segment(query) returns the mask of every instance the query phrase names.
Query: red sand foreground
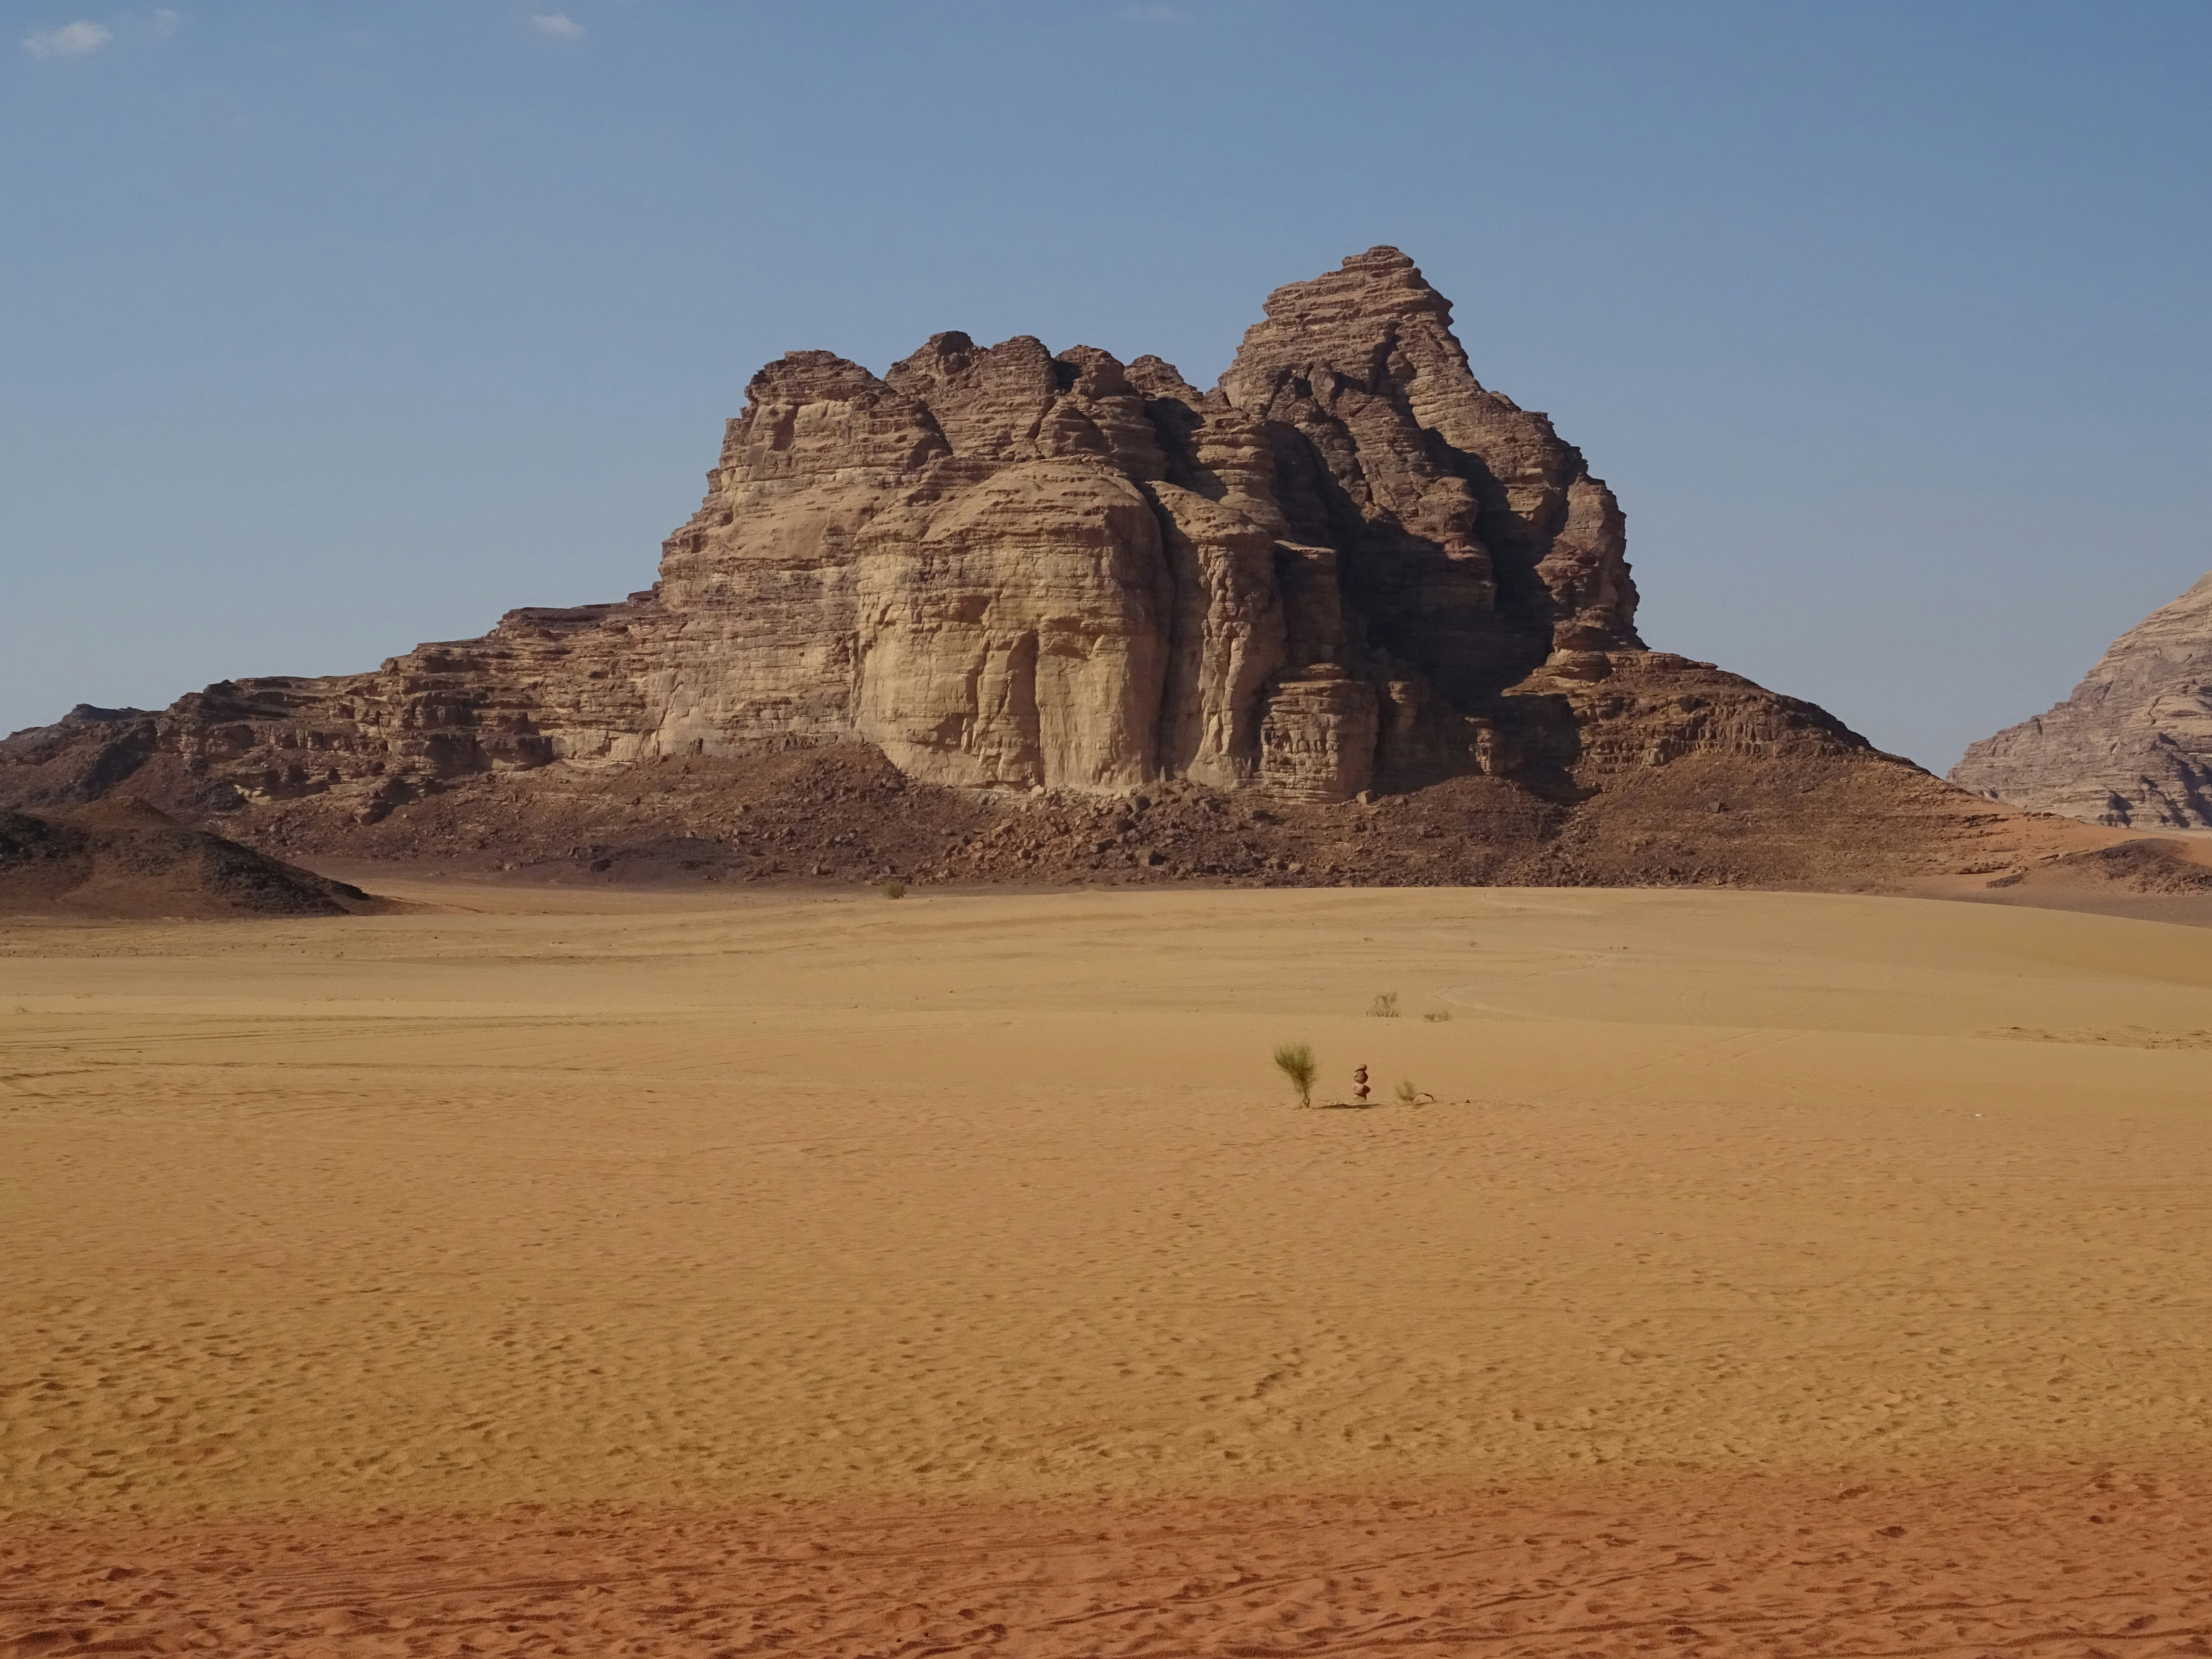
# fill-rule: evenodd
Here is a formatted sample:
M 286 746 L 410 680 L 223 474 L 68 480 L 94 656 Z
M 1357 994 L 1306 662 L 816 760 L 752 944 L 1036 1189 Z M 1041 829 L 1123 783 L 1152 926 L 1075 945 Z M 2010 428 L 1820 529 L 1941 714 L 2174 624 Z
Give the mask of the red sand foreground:
M 0 1547 L 0 1622 L 15 1654 L 181 1651 L 281 1655 L 818 1655 L 848 1658 L 989 1652 L 1037 1659 L 1115 1655 L 1831 1655 L 2166 1656 L 2212 1654 L 2212 1484 L 2169 1476 L 2050 1472 L 1998 1480 L 1746 1482 L 1554 1495 L 1033 1504 L 1001 1508 L 797 1504 L 726 1514 L 599 1510 L 453 1521 L 422 1517 L 16 1529 Z

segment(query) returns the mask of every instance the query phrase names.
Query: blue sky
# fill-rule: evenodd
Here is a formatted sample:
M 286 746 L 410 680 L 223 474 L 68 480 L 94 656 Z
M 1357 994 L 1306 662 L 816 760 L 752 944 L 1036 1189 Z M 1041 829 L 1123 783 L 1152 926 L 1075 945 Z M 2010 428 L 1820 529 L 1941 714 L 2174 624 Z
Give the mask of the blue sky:
M 652 581 L 660 538 L 687 516 L 751 371 L 790 348 L 829 348 L 879 369 L 940 328 L 1161 354 L 1210 385 L 1270 289 L 1380 241 L 1404 246 L 1456 305 L 1457 327 L 1484 381 L 1552 416 L 1624 501 L 1648 639 L 1823 702 L 1881 744 L 1941 770 L 1966 743 L 2062 696 L 2112 637 L 2212 566 L 2206 377 L 2212 6 L 2189 4 L 1321 3 L 1321 0 L 722 4 L 665 0 L 317 0 L 113 9 L 92 0 L 4 1 L 0 54 L 0 731 L 53 719 L 76 701 L 154 705 L 228 674 L 354 671 L 422 641 L 480 633 L 510 605 L 610 599 Z

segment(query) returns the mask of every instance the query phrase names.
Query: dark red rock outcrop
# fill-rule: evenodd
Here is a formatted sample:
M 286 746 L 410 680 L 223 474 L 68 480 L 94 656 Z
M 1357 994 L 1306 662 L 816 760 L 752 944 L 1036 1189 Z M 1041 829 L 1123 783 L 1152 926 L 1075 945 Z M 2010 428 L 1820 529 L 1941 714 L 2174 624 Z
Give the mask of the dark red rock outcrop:
M 367 913 L 380 902 L 356 887 L 277 860 L 215 834 L 182 825 L 141 801 L 121 798 L 70 811 L 38 814 L 0 811 L 0 915 L 181 918 L 331 916 Z

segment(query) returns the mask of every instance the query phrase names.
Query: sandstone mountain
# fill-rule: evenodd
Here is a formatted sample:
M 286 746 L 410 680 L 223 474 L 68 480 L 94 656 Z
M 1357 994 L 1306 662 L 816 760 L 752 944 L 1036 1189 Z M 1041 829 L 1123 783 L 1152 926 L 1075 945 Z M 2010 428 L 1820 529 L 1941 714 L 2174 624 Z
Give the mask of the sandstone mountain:
M 2067 700 L 2039 716 L 1972 744 L 1948 775 L 1954 783 L 1988 798 L 2102 824 L 2142 828 L 2212 828 L 2212 574 L 2117 640 Z
M 423 646 L 368 674 L 224 681 L 155 714 L 88 708 L 0 744 L 0 804 L 88 800 L 119 787 L 257 845 L 328 856 L 469 855 L 506 865 L 566 860 L 603 871 L 643 848 L 694 869 L 847 876 L 889 866 L 930 875 L 1079 877 L 1103 870 L 1279 879 L 1836 881 L 2003 858 L 2004 817 L 1869 745 L 1825 712 L 1641 642 L 1619 504 L 1549 421 L 1480 385 L 1450 326 L 1450 308 L 1402 252 L 1382 246 L 1272 295 L 1216 389 L 1202 393 L 1160 359 L 941 333 L 882 375 L 822 351 L 793 352 L 754 377 L 694 517 L 665 542 L 659 582 L 616 605 L 513 611 L 481 640 Z M 1377 797 L 1408 805 L 1401 837 L 1354 835 L 1344 812 Z M 997 828 L 1015 803 L 1031 815 L 1016 859 Z

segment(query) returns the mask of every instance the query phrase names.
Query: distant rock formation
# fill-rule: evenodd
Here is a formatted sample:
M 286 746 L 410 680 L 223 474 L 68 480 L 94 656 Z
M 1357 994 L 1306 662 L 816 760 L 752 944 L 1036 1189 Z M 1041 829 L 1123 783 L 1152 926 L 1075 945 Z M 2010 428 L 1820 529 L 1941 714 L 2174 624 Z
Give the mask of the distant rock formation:
M 2039 716 L 1972 744 L 1949 775 L 1950 781 L 1987 798 L 2106 825 L 2146 829 L 2212 827 L 2212 574 L 2117 640 L 2067 700 Z
M 380 902 L 357 888 L 276 860 L 215 834 L 179 824 L 153 807 L 126 797 L 62 813 L 0 812 L 0 915 L 56 914 L 81 916 L 194 918 L 344 915 L 380 908 Z
M 1272 295 L 1216 389 L 1202 393 L 1160 359 L 941 333 L 881 376 L 823 351 L 793 352 L 754 377 L 696 515 L 666 541 L 658 584 L 616 605 L 512 611 L 483 639 L 423 646 L 366 674 L 224 681 L 159 712 L 88 708 L 0 743 L 0 805 L 88 801 L 119 788 L 287 856 L 477 856 L 503 867 L 567 857 L 597 872 L 629 857 L 758 878 L 905 867 L 936 878 L 1127 878 L 1844 882 L 1942 866 L 1959 836 L 1996 870 L 1995 813 L 1861 739 L 1823 710 L 1641 643 L 1619 503 L 1548 420 L 1482 386 L 1450 327 L 1450 308 L 1404 254 L 1382 246 Z M 1441 787 L 1397 841 L 1338 809 Z M 1020 836 L 987 830 L 992 802 L 1063 803 Z M 842 807 L 773 791 L 837 789 Z

